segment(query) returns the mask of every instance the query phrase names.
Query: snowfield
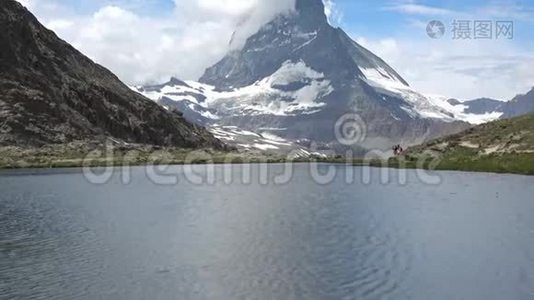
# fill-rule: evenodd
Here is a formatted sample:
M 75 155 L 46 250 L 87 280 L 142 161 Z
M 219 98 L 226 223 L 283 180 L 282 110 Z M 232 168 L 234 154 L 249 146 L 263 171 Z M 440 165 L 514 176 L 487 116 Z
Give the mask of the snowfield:
M 455 120 L 448 111 L 434 104 L 428 100 L 428 98 L 412 89 L 410 86 L 406 85 L 392 74 L 381 68 L 372 69 L 360 68 L 360 69 L 364 76 L 362 79 L 369 85 L 373 87 L 379 93 L 394 97 L 399 97 L 407 102 L 410 106 L 400 107 L 404 110 L 413 118 L 419 116 L 423 118 L 433 118 L 451 122 Z
M 318 152 L 314 152 L 291 141 L 282 138 L 268 132 L 257 133 L 249 131 L 243 130 L 235 126 L 211 126 L 207 128 L 215 137 L 227 143 L 237 147 L 240 150 L 270 152 L 288 154 L 290 158 L 298 158 L 315 156 L 316 157 L 326 157 L 326 155 Z
M 417 116 L 424 118 L 440 119 L 447 122 L 462 121 L 477 125 L 499 119 L 504 114 L 499 112 L 488 113 L 480 115 L 465 113 L 467 106 L 461 105 L 453 105 L 448 102 L 449 98 L 444 96 L 432 95 L 424 95 L 416 91 L 382 68 L 371 69 L 359 68 L 364 75 L 362 79 L 379 93 L 404 99 L 412 107 L 400 107 L 404 110 L 411 116 L 415 118 Z
M 249 86 L 228 91 L 219 91 L 213 86 L 192 81 L 186 81 L 182 84 L 166 85 L 160 88 L 146 90 L 142 87 L 133 87 L 134 90 L 157 102 L 165 99 L 185 103 L 189 109 L 214 122 L 220 119 L 222 115 L 227 116 L 246 115 L 257 116 L 261 115 L 292 116 L 318 113 L 326 103 L 316 101 L 333 92 L 333 88 L 330 81 L 325 79 L 324 75 L 307 66 L 303 61 L 293 62 L 286 60 L 278 70 L 271 75 Z M 376 90 L 379 94 L 403 99 L 407 104 L 400 107 L 413 118 L 417 117 L 439 119 L 447 122 L 462 121 L 477 125 L 499 119 L 503 113 L 497 112 L 482 114 L 471 114 L 465 112 L 467 106 L 450 104 L 447 97 L 436 95 L 424 95 L 414 90 L 395 75 L 388 73 L 384 68 L 360 68 L 363 75 L 361 79 Z
M 197 109 L 196 105 L 209 109 L 213 109 L 225 115 L 238 115 L 242 114 L 253 115 L 263 115 L 267 114 L 279 116 L 292 116 L 302 114 L 314 114 L 327 104 L 315 101 L 329 94 L 333 91 L 330 81 L 324 79 L 324 75 L 311 69 L 302 61 L 295 63 L 286 61 L 275 73 L 249 86 L 228 91 L 218 91 L 212 86 L 192 81 L 185 81 L 186 85 L 168 85 L 156 90 L 146 91 L 141 87 L 132 88 L 152 100 L 158 102 L 165 98 L 178 102 L 190 103 L 189 108 L 210 119 L 217 120 L 220 116 Z M 198 98 L 205 98 L 205 101 L 198 101 Z
M 499 119 L 503 114 L 502 112 L 495 112 L 483 114 L 478 114 L 464 113 L 468 106 L 462 105 L 453 105 L 448 102 L 449 98 L 444 96 L 438 95 L 426 95 L 427 99 L 432 103 L 437 106 L 439 106 L 443 109 L 453 114 L 455 119 L 467 122 L 471 124 L 478 125 L 489 122 L 494 121 Z

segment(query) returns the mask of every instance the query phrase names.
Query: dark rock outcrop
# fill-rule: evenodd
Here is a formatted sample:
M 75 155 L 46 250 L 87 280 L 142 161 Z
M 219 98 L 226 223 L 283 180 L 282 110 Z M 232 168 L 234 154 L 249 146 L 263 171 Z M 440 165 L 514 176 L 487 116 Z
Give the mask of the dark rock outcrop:
M 504 113 L 502 117 L 503 119 L 516 117 L 520 116 L 534 112 L 534 88 L 527 93 L 523 95 L 519 95 L 510 101 L 506 103 L 503 109 Z
M 15 0 L 1 0 L 0 5 L 0 145 L 29 145 L 34 146 L 64 143 L 76 140 L 94 140 L 102 138 L 113 138 L 124 142 L 165 146 L 194 148 L 199 147 L 223 147 L 222 143 L 203 128 L 190 124 L 177 114 L 170 112 L 139 94 L 132 91 L 108 70 L 92 61 L 46 28 L 26 9 Z
M 462 103 L 460 104 L 467 106 L 465 113 L 478 114 L 483 114 L 497 112 L 502 112 L 504 107 L 505 103 L 502 101 L 486 98 L 481 98 Z

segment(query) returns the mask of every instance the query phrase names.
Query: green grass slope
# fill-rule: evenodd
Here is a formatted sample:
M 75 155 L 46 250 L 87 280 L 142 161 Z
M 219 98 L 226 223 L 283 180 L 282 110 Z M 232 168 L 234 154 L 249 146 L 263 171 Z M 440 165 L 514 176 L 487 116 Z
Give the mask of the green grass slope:
M 435 161 L 438 169 L 449 170 L 476 171 L 505 173 L 534 174 L 534 113 L 520 117 L 492 122 L 475 127 L 461 133 L 431 141 L 419 146 L 409 148 L 405 156 L 408 161 L 415 161 L 419 159 L 431 159 Z

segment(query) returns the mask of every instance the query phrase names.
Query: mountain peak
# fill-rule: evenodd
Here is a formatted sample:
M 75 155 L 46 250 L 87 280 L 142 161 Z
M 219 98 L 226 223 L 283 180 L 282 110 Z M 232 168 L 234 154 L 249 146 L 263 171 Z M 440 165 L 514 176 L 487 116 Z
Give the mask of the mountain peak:
M 324 14 L 325 8 L 325 4 L 324 6 L 323 0 L 296 0 L 296 2 L 295 7 L 297 11 L 313 11 L 320 12 Z
M 185 82 L 175 77 L 171 77 L 167 85 L 176 86 L 182 86 L 189 87 L 189 85 Z
M 295 10 L 288 14 L 280 14 L 249 37 L 242 48 L 230 52 L 220 61 L 215 65 L 207 69 L 204 75 L 200 78 L 200 82 L 212 85 L 222 90 L 243 87 L 249 85 L 274 73 L 287 61 L 294 62 L 304 61 L 321 73 L 327 69 L 339 67 L 344 70 L 333 72 L 338 75 L 353 78 L 359 73 L 354 63 L 348 67 L 346 60 L 350 60 L 348 53 L 333 53 L 343 48 L 339 39 L 337 31 L 328 24 L 324 5 L 322 0 L 295 0 Z M 336 60 L 331 65 L 327 60 Z
M 322 0 L 298 0 L 296 1 L 296 5 L 295 7 L 297 11 L 302 12 L 312 12 L 324 14 L 325 7 Z
M 315 21 L 315 22 L 320 21 L 319 23 L 326 22 L 327 18 L 325 12 L 325 7 L 322 0 L 297 0 L 296 3 L 295 9 L 300 16 L 308 18 Z

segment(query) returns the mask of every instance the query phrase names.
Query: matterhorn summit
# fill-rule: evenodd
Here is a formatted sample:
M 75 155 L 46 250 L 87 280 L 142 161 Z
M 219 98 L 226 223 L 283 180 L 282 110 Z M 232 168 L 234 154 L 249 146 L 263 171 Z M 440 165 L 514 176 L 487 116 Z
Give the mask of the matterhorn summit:
M 204 125 L 231 126 L 258 133 L 272 134 L 291 141 L 307 141 L 334 147 L 339 143 L 335 128 L 338 121 L 347 114 L 356 115 L 365 125 L 365 139 L 357 141 L 356 148 L 371 149 L 387 149 L 394 144 L 412 145 L 441 135 L 456 132 L 469 126 L 442 104 L 442 100 L 424 96 L 413 89 L 396 71 L 380 58 L 358 44 L 340 28 L 335 28 L 328 23 L 323 2 L 319 0 L 297 0 L 293 10 L 277 15 L 248 38 L 242 47 L 231 49 L 219 62 L 208 68 L 197 82 L 180 82 L 172 80 L 164 85 L 137 87 L 138 91 L 167 107 L 174 107 L 184 112 L 184 116 L 190 120 Z

